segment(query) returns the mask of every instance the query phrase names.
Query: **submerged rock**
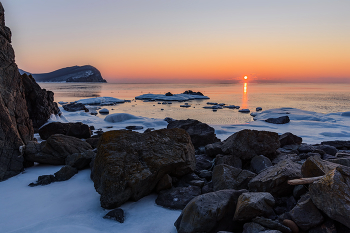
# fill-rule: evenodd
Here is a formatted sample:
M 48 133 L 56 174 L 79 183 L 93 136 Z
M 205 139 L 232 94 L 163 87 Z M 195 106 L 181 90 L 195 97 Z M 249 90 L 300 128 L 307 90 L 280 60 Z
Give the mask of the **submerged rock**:
M 125 219 L 124 211 L 120 208 L 116 208 L 118 209 L 115 209 L 107 213 L 103 218 L 106 219 L 111 219 L 117 221 L 121 223 L 123 223 Z
M 127 131 L 123 130 L 106 132 L 101 136 L 96 157 L 94 163 L 92 174 L 95 188 L 101 195 L 100 201 L 103 208 L 114 208 L 119 206 L 129 200 L 136 201 L 152 192 L 161 178 L 166 174 L 173 176 L 182 176 L 195 170 L 195 162 L 194 149 L 189 135 L 183 129 L 162 129 L 143 134 L 132 131 Z
M 67 104 L 62 106 L 64 109 L 65 110 L 69 112 L 74 112 L 84 110 L 82 111 L 89 112 L 89 111 L 85 106 L 85 105 L 81 103 L 69 103 L 71 104 Z
M 276 124 L 285 124 L 290 122 L 290 120 L 288 116 L 280 116 L 282 117 L 274 118 L 269 118 L 264 121 L 266 122 Z

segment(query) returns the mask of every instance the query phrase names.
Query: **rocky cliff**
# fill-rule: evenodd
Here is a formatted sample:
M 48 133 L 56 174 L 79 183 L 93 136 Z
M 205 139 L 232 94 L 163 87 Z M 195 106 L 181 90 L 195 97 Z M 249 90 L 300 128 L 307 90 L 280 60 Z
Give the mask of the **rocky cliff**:
M 32 74 L 33 78 L 38 82 L 106 82 L 106 80 L 102 78 L 100 71 L 94 67 L 89 65 L 84 65 L 86 66 L 76 66 L 64 68 L 48 73 L 36 74 Z M 31 74 L 25 71 L 21 70 L 20 71 L 21 74 L 27 73 L 25 74 Z
M 33 139 L 33 127 L 27 109 L 25 97 L 25 92 L 19 71 L 14 59 L 15 57 L 14 51 L 11 45 L 11 32 L 9 28 L 5 26 L 4 9 L 0 2 L 0 181 L 8 178 L 19 173 L 23 167 L 23 158 L 19 150 L 20 146 Z
M 26 145 L 29 141 L 33 140 L 33 122 L 35 127 L 39 127 L 47 121 L 51 114 L 58 114 L 57 104 L 53 102 L 53 93 L 40 88 L 36 83 L 34 79 L 26 75 L 21 76 L 15 61 L 15 56 L 14 51 L 11 45 L 11 32 L 9 28 L 5 26 L 4 9 L 0 1 L 0 181 L 4 180 L 19 173 L 23 170 L 24 159 L 22 155 L 21 146 Z

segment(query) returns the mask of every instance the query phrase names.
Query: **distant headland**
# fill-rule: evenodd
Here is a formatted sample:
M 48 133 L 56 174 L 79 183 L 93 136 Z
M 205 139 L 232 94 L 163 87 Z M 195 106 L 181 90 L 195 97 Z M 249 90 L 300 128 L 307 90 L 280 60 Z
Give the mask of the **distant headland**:
M 40 82 L 107 82 L 106 80 L 102 78 L 100 71 L 94 67 L 89 65 L 84 65 L 86 66 L 75 66 L 63 68 L 49 73 L 33 74 L 30 73 L 19 69 L 20 74 L 26 73 L 27 74 L 31 74 L 35 80 L 35 81 Z

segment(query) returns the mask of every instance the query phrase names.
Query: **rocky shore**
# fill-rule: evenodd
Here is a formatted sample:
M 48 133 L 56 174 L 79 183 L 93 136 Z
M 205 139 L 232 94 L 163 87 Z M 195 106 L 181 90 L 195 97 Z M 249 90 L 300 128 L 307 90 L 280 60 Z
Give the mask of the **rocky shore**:
M 68 123 L 52 122 L 43 126 L 51 116 L 60 114 L 57 104 L 53 102 L 53 93 L 40 88 L 32 77 L 25 74 L 21 76 L 14 61 L 14 52 L 11 45 L 11 30 L 5 26 L 3 7 L 0 2 L 0 40 L 1 44 L 0 91 L 0 182 L 9 179 L 35 164 L 61 165 L 60 169 L 53 174 L 42 174 L 35 180 L 28 184 L 31 189 L 37 189 L 55 182 L 63 184 L 83 170 L 88 170 L 96 191 L 100 196 L 100 207 L 111 210 L 104 218 L 115 220 L 122 223 L 127 220 L 128 214 L 120 207 L 129 201 L 137 201 L 151 194 L 157 194 L 156 204 L 165 208 L 181 210 L 181 214 L 173 224 L 179 233 L 219 232 L 252 233 L 258 232 L 273 233 L 296 233 L 300 232 L 317 233 L 345 233 L 350 231 L 350 141 L 325 141 L 318 144 L 305 144 L 300 136 L 290 133 L 278 134 L 274 132 L 244 129 L 233 134 L 223 141 L 217 138 L 213 127 L 193 119 L 181 120 L 165 119 L 168 123 L 166 129 L 155 130 L 148 128 L 142 133 L 131 130 L 114 130 L 92 134 L 94 126 L 81 123 Z M 34 131 L 38 132 L 42 140 L 40 143 L 33 138 Z M 85 108 L 73 110 L 84 112 Z

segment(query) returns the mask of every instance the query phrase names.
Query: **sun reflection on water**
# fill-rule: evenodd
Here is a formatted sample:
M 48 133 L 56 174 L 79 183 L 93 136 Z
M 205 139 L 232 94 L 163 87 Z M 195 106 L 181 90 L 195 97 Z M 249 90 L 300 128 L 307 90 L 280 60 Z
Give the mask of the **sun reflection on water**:
M 248 108 L 248 101 L 247 90 L 248 92 L 247 88 L 247 86 L 248 88 L 247 83 L 244 83 L 243 87 L 243 91 L 242 104 L 241 108 L 246 109 L 244 108 Z

